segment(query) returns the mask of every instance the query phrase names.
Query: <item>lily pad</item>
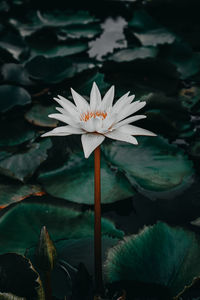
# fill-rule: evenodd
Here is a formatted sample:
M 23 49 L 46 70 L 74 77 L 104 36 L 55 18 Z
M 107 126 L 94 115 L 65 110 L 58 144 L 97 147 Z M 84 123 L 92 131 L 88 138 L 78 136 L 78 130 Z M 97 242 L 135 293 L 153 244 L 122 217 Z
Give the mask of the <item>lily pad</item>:
M 43 195 L 45 193 L 39 185 L 34 185 L 28 184 L 26 185 L 18 183 L 14 184 L 5 183 L 1 182 L 0 185 L 0 207 L 4 207 L 12 203 L 13 203 L 24 200 L 26 198 L 27 198 L 32 195 L 37 196 Z
M 90 15 L 88 11 L 77 11 L 75 12 L 67 10 L 62 10 L 64 11 L 58 10 L 54 10 L 52 11 L 41 13 L 41 11 L 38 15 L 38 16 L 43 23 L 44 24 L 47 26 L 55 26 L 53 27 L 71 25 L 78 24 L 80 25 L 92 23 L 97 21 L 97 19 L 93 16 Z
M 52 195 L 56 197 L 62 198 L 74 202 L 93 205 L 94 203 L 94 164 L 93 157 L 87 160 L 85 160 L 82 152 L 71 155 L 66 164 L 59 168 L 48 172 L 43 173 L 39 175 L 39 180 L 42 184 L 47 192 Z M 131 187 L 131 186 L 122 173 L 119 172 L 117 173 L 111 170 L 102 156 L 101 165 L 101 173 L 102 189 L 101 194 L 103 204 L 110 203 L 130 197 L 135 193 Z
M 57 126 L 58 122 L 57 120 L 54 120 L 48 117 L 48 115 L 54 112 L 55 112 L 55 106 L 45 106 L 38 104 L 37 104 L 33 106 L 25 115 L 26 120 L 33 124 L 37 126 L 54 128 L 55 127 Z
M 14 252 L 22 254 L 24 253 L 26 249 L 37 245 L 40 235 L 40 231 L 43 226 L 46 226 L 51 237 L 54 242 L 61 239 L 69 239 L 87 237 L 93 236 L 93 230 L 94 214 L 91 212 L 81 212 L 59 205 L 40 203 L 36 203 L 20 202 L 6 211 L 2 210 L 0 220 L 1 249 L 0 250 L 1 253 L 10 252 Z M 122 238 L 123 236 L 123 232 L 116 229 L 113 223 L 103 217 L 102 222 L 102 235 L 108 235 L 113 237 Z
M 145 194 L 148 197 L 153 199 L 160 198 L 172 198 L 178 193 L 182 192 L 193 182 L 192 177 L 194 174 L 193 164 L 184 153 L 184 152 L 175 145 L 169 144 L 167 140 L 161 137 L 142 137 L 138 138 L 139 144 L 137 147 L 129 144 L 116 142 L 104 147 L 104 152 L 108 160 L 113 164 L 123 170 L 124 170 L 126 175 L 132 184 L 137 187 L 140 192 Z
M 72 25 L 65 27 L 63 27 L 57 31 L 57 36 L 59 40 L 68 40 L 87 39 L 91 39 L 95 37 L 100 34 L 101 30 L 101 26 L 100 28 L 99 24 L 92 24 L 86 25 L 80 24 L 82 25 Z
M 200 88 L 196 86 L 193 86 L 193 87 L 182 89 L 179 94 L 179 98 L 182 102 L 183 107 L 187 108 L 186 109 L 194 114 L 199 113 L 200 111 Z
M 0 255 L 0 291 L 4 293 L 11 293 L 20 297 L 26 297 L 22 299 L 45 300 L 42 284 L 38 274 L 34 269 L 30 261 L 26 258 L 22 256 L 15 253 L 8 253 L 6 254 Z M 16 300 L 20 298 L 1 298 L 0 295 L 0 299 L 11 299 Z
M 14 84 L 20 84 L 18 85 L 28 86 L 33 85 L 33 82 L 29 79 L 29 75 L 26 69 L 20 64 L 10 63 L 6 63 L 8 64 L 4 64 L 1 69 L 1 73 L 4 81 Z
M 200 256 L 199 258 L 200 245 L 198 240 L 194 233 L 178 227 L 176 228 L 171 227 L 164 223 L 160 222 L 153 226 L 146 227 L 138 234 L 126 238 L 116 246 L 109 250 L 106 265 L 106 270 L 108 281 L 113 282 L 124 280 L 131 280 L 135 282 L 150 284 L 157 284 L 168 288 L 171 296 L 175 296 L 183 290 L 185 286 L 190 285 L 195 277 L 200 276 Z M 134 282 L 131 288 L 134 290 Z
M 19 297 L 14 295 L 10 293 L 0 293 L 0 300 L 25 300 L 27 299 L 23 297 Z
M 43 56 L 37 56 L 29 61 L 26 65 L 26 69 L 27 69 L 31 77 L 36 80 L 39 80 L 45 83 L 58 83 L 63 81 L 64 80 L 71 78 L 78 73 L 82 72 L 83 70 L 87 70 L 91 64 L 91 62 L 81 62 L 73 63 L 72 60 L 67 57 L 63 57 L 47 58 Z
M 23 88 L 21 87 L 9 85 L 1 85 L 0 88 L 0 96 L 1 100 L 0 105 L 0 110 L 1 112 L 5 112 L 18 105 L 23 106 L 30 103 L 31 101 L 31 97 L 29 93 Z
M 142 59 L 152 57 L 156 57 L 158 51 L 156 48 L 152 47 L 140 47 L 136 48 L 132 48 L 122 49 L 116 52 L 108 58 L 109 60 L 117 62 L 127 62 L 132 61 L 136 59 Z
M 23 182 L 28 178 L 32 176 L 33 174 L 43 161 L 45 161 L 47 157 L 47 151 L 52 145 L 50 139 L 45 139 L 39 143 L 35 143 L 31 145 L 31 147 L 28 151 L 20 153 L 13 154 L 13 155 L 1 160 L 0 163 L 0 174 L 16 179 Z
M 139 40 L 143 46 L 154 46 L 154 47 L 161 44 L 170 44 L 174 42 L 176 38 L 177 37 L 166 28 L 157 23 L 145 10 L 136 10 L 133 17 L 129 22 L 128 25 L 131 29 L 133 33 Z
M 22 144 L 26 142 L 35 138 L 36 138 L 37 134 L 30 126 L 26 126 L 29 125 L 22 119 L 16 119 L 15 115 L 14 118 L 6 118 L 5 120 L 0 123 L 3 130 L 1 130 L 0 135 L 0 146 L 14 146 Z

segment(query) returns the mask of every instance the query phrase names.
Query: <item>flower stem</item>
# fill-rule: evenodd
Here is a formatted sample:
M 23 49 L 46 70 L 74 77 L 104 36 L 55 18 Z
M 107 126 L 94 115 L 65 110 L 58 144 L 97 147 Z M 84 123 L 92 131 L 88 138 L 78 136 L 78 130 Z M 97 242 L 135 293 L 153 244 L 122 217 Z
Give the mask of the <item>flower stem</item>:
M 95 182 L 94 190 L 95 202 L 95 208 L 94 206 L 95 214 L 94 235 L 94 248 L 95 254 L 94 252 L 95 266 L 95 282 L 96 292 L 99 293 L 103 292 L 103 288 L 102 269 L 102 265 L 101 244 L 101 188 L 100 167 L 100 146 L 99 146 L 95 149 L 94 154 L 94 166 L 95 172 L 94 176 Z

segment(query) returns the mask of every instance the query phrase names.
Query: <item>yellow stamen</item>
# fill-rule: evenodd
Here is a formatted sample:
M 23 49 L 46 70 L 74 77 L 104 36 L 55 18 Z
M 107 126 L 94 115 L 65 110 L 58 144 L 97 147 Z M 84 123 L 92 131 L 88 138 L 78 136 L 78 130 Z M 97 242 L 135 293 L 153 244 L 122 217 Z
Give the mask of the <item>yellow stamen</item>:
M 86 122 L 91 119 L 93 118 L 97 118 L 96 117 L 103 119 L 102 120 L 106 118 L 107 117 L 107 113 L 105 112 L 98 111 L 94 112 L 89 112 L 81 114 L 80 119 L 82 121 Z

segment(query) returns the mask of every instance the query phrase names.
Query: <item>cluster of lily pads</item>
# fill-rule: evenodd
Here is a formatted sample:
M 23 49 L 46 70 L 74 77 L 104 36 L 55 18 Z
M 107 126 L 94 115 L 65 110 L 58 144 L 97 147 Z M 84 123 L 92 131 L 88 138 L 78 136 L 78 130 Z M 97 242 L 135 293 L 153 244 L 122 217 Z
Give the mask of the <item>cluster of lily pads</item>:
M 116 87 L 116 99 L 129 90 L 136 95 L 136 100 L 144 100 L 148 103 L 144 109 L 147 119 L 138 121 L 137 125 L 157 133 L 158 137 L 140 137 L 138 146 L 118 142 L 106 141 L 102 146 L 101 174 L 102 178 L 102 230 L 104 279 L 106 286 L 106 299 L 117 300 L 121 296 L 128 300 L 139 299 L 191 299 L 200 295 L 200 283 L 199 201 L 200 191 L 199 179 L 200 119 L 200 44 L 197 38 L 200 28 L 196 20 L 198 5 L 194 0 L 189 4 L 183 1 L 181 14 L 177 1 L 142 1 L 106 1 L 96 8 L 90 3 L 78 9 L 72 4 L 57 3 L 48 8 L 32 1 L 4 1 L 0 6 L 0 154 L 0 299 L 45 299 L 50 284 L 54 299 L 86 300 L 93 299 L 93 201 L 94 172 L 92 155 L 88 160 L 84 158 L 79 136 L 42 138 L 41 134 L 57 126 L 59 121 L 48 118 L 48 114 L 55 112 L 55 103 L 52 99 L 59 94 L 71 100 L 70 86 L 87 98 L 94 80 L 103 94 L 113 83 Z M 98 53 L 97 44 L 102 46 Z M 171 11 L 170 18 L 165 16 Z M 115 24 L 111 29 L 109 24 Z

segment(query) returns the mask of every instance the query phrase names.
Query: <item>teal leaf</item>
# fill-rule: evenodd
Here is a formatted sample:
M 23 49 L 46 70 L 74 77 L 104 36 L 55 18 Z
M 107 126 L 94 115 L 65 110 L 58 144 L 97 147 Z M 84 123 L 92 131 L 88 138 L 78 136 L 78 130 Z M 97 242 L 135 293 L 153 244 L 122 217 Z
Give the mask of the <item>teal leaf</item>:
M 44 188 L 47 192 L 53 196 L 69 200 L 73 202 L 94 205 L 94 163 L 92 155 L 87 161 L 84 157 L 82 152 L 74 154 L 71 154 L 67 162 L 61 167 L 57 169 L 39 174 L 39 180 L 42 184 Z M 126 179 L 123 174 L 119 172 L 117 173 L 111 170 L 107 164 L 107 163 L 102 155 L 101 164 L 101 179 L 102 183 L 101 198 L 102 204 L 110 203 L 130 197 L 135 194 L 129 183 Z
M 200 247 L 199 241 L 193 232 L 188 231 L 178 227 L 173 228 L 164 223 L 159 222 L 155 225 L 146 227 L 138 234 L 126 238 L 116 246 L 109 250 L 106 265 L 106 271 L 108 282 L 114 282 L 124 280 L 131 280 L 134 282 L 153 284 L 157 284 L 167 288 L 172 296 L 175 296 L 183 290 L 185 286 L 190 285 L 195 277 L 200 276 L 200 259 L 199 255 Z M 134 290 L 134 284 L 132 286 Z

